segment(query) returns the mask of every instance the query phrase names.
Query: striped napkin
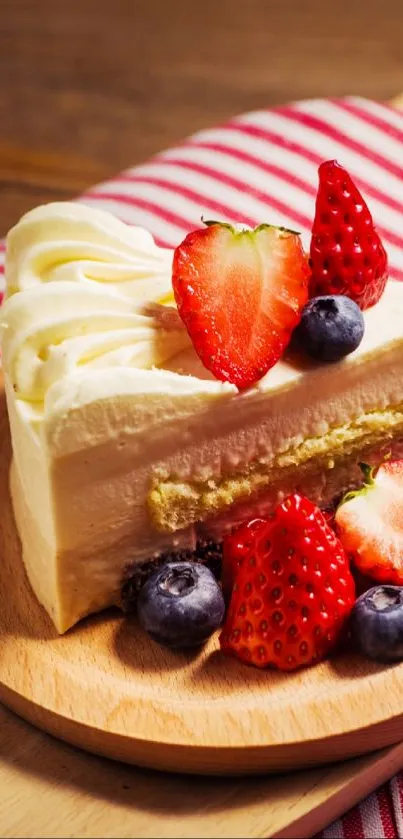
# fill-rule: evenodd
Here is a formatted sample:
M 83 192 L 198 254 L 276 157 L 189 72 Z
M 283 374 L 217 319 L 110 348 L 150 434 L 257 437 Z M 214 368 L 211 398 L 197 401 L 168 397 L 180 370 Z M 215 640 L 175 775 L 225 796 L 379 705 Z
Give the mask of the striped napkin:
M 92 188 L 77 200 L 86 204 L 108 210 L 128 223 L 141 225 L 150 230 L 160 245 L 176 246 L 188 231 L 199 226 L 201 217 L 244 222 L 253 225 L 264 221 L 298 229 L 308 248 L 317 186 L 317 167 L 324 159 L 336 159 L 347 168 L 366 198 L 388 253 L 391 279 L 403 280 L 403 113 L 387 105 L 356 97 L 308 100 L 269 110 L 263 110 L 240 116 L 221 126 L 198 133 L 179 146 L 160 153 L 146 164 L 124 171 L 115 178 Z M 403 837 L 403 772 L 322 833 L 326 839 L 375 839 Z M 0 294 L 4 289 L 4 244 L 0 244 Z

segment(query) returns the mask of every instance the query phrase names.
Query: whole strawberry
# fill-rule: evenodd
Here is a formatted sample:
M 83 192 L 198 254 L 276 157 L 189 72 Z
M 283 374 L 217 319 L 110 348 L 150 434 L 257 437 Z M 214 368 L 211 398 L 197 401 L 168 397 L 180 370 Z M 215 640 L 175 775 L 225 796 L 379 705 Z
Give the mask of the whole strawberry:
M 245 560 L 247 560 L 254 545 L 254 534 L 267 524 L 266 520 L 257 518 L 249 521 L 243 524 L 234 531 L 226 535 L 223 542 L 223 551 L 221 580 L 222 588 L 226 600 L 230 599 L 235 581 L 238 575 L 239 571 Z
M 188 331 L 194 347 L 202 362 L 218 379 L 235 384 L 239 389 L 248 387 L 261 378 L 281 357 L 301 316 L 302 309 L 308 298 L 308 261 L 302 247 L 299 235 L 291 231 L 263 224 L 255 229 L 236 229 L 229 224 L 206 221 L 206 228 L 192 231 L 174 252 L 172 282 L 179 313 Z
M 229 563 L 236 575 L 226 620 L 220 639 L 222 650 L 260 668 L 273 667 L 288 671 L 312 664 L 326 656 L 339 640 L 346 620 L 355 602 L 355 587 L 344 549 L 319 509 L 302 495 L 294 494 L 279 504 L 270 520 L 257 520 L 249 530 L 241 529 L 238 540 L 236 534 L 229 537 L 224 550 L 224 564 Z
M 388 274 L 387 255 L 374 225 L 371 214 L 362 196 L 347 171 L 335 161 L 326 161 L 319 168 L 319 186 L 316 201 L 316 209 L 312 232 L 310 259 L 312 274 L 310 285 L 310 297 L 331 294 L 340 294 L 348 296 L 356 302 L 363 311 L 378 302 L 384 290 Z
M 336 511 L 335 519 L 340 538 L 346 550 L 361 573 L 377 581 L 403 585 L 403 459 L 383 463 L 376 472 L 362 463 L 365 480 L 363 488 L 355 492 L 348 493 Z

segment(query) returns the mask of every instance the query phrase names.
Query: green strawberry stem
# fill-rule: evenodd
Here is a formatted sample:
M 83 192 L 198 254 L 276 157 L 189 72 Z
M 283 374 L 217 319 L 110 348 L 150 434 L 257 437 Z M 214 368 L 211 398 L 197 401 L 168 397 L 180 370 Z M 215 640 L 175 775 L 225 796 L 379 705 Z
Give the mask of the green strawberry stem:
M 296 235 L 300 236 L 300 231 L 296 231 L 289 228 L 283 227 L 285 226 L 271 225 L 266 223 L 262 223 L 255 228 L 253 232 L 258 232 L 262 230 L 269 229 L 275 229 L 282 233 L 289 235 Z
M 231 230 L 231 231 L 235 232 L 232 224 L 225 222 L 217 220 L 205 220 L 202 215 L 201 220 L 204 225 L 208 227 L 217 225 Z
M 351 500 L 356 497 L 367 494 L 373 487 L 375 483 L 374 478 L 375 467 L 371 467 L 371 466 L 362 462 L 359 462 L 359 466 L 363 474 L 364 478 L 364 485 L 357 490 L 350 491 L 345 494 L 338 505 L 337 509 L 345 503 Z
M 204 219 L 202 215 L 201 220 L 205 226 L 209 227 L 217 225 L 231 230 L 235 235 L 239 235 L 241 233 L 257 233 L 263 230 L 270 229 L 275 229 L 284 234 L 291 235 L 296 235 L 300 236 L 300 231 L 296 231 L 282 226 L 274 225 L 267 223 L 262 223 L 254 228 L 250 229 L 247 225 L 244 230 L 238 230 L 230 223 L 212 219 L 208 220 Z
M 374 483 L 374 477 L 375 467 L 369 465 L 363 462 L 359 462 L 359 466 L 363 474 L 364 478 L 364 484 L 367 486 L 372 486 Z

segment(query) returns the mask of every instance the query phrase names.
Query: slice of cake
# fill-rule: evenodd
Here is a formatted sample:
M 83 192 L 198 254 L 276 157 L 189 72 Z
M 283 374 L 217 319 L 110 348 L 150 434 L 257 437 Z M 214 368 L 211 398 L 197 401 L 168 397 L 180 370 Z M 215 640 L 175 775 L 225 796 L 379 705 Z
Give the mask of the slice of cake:
M 197 550 L 197 546 L 220 542 L 224 532 L 245 518 L 268 511 L 279 498 L 296 489 L 323 506 L 360 481 L 359 460 L 377 462 L 403 449 L 403 286 L 390 281 L 379 301 L 364 312 L 365 335 L 356 350 L 334 364 L 320 363 L 295 348 L 284 351 L 291 332 L 282 345 L 280 323 L 276 326 L 281 358 L 265 360 L 266 370 L 253 384 L 236 382 L 228 369 L 220 381 L 214 373 L 177 312 L 172 286 L 172 253 L 157 247 L 148 232 L 127 226 L 103 212 L 73 203 L 50 204 L 28 213 L 8 235 L 6 264 L 7 300 L 2 311 L 2 345 L 4 374 L 13 450 L 11 493 L 27 574 L 37 596 L 61 634 L 87 614 L 120 602 L 122 585 L 134 568 L 158 557 Z M 296 324 L 307 296 L 307 273 L 300 269 L 301 305 L 294 311 Z M 277 303 L 291 320 L 291 297 L 284 296 Z M 176 294 L 182 319 L 186 321 L 184 297 Z M 259 338 L 254 357 L 268 352 Z M 264 263 L 264 274 L 269 286 L 273 275 Z M 224 357 L 214 350 L 211 367 Z M 251 367 L 246 344 L 244 372 Z M 282 233 L 269 233 L 276 241 L 279 248 Z

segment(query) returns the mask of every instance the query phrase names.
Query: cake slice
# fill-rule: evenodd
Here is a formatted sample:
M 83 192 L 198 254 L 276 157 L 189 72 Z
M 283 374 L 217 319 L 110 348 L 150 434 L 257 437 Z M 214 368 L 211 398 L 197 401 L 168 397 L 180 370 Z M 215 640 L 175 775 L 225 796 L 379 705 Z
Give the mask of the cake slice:
M 13 450 L 11 493 L 27 574 L 37 596 L 61 634 L 85 616 L 121 601 L 122 586 L 134 569 L 162 556 L 197 551 L 199 545 L 218 544 L 226 531 L 247 517 L 268 512 L 286 493 L 298 490 L 324 507 L 360 481 L 359 460 L 375 462 L 403 452 L 403 286 L 390 281 L 379 302 L 364 312 L 365 334 L 359 348 L 335 364 L 320 364 L 297 352 L 287 352 L 257 383 L 240 392 L 234 384 L 217 380 L 201 362 L 174 305 L 172 289 L 172 253 L 157 247 L 148 232 L 127 226 L 103 212 L 67 202 L 38 208 L 27 214 L 8 235 L 6 268 L 7 300 L 2 311 L 2 345 L 4 374 Z

